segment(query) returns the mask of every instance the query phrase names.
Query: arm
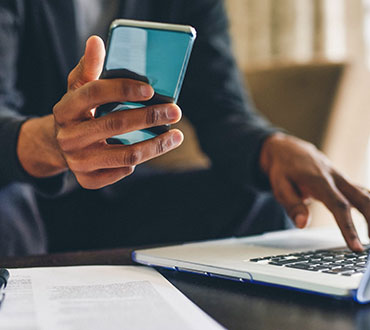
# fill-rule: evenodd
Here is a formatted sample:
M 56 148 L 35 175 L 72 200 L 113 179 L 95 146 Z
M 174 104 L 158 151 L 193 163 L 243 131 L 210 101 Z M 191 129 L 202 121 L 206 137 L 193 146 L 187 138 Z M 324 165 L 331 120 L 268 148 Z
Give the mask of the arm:
M 113 114 L 97 119 L 93 118 L 92 112 L 96 106 L 113 101 L 145 100 L 152 98 L 153 92 L 151 86 L 130 80 L 121 79 L 102 81 L 96 81 L 101 71 L 105 54 L 103 42 L 97 38 L 89 39 L 85 56 L 69 76 L 68 91 L 60 101 L 55 105 L 53 114 L 36 118 L 31 118 L 21 115 L 25 107 L 24 96 L 18 88 L 22 73 L 19 68 L 24 32 L 24 3 L 20 0 L 1 0 L 0 6 L 0 186 L 14 182 L 30 182 L 39 188 L 47 186 L 46 193 L 55 192 L 61 185 L 60 176 L 54 181 L 39 179 L 53 177 L 70 169 L 82 186 L 86 188 L 96 189 L 115 182 L 132 173 L 136 165 L 166 152 L 181 144 L 183 138 L 181 132 L 174 130 L 152 140 L 133 146 L 110 146 L 104 140 L 109 137 L 141 128 L 173 123 L 180 119 L 181 111 L 177 106 L 171 105 L 156 106 Z M 34 84 L 38 84 L 38 77 L 34 77 Z M 26 109 L 29 114 L 33 109 Z
M 153 96 L 153 89 L 148 85 L 137 81 L 126 79 L 97 80 L 102 70 L 105 54 L 104 45 L 101 39 L 97 37 L 93 37 L 88 40 L 84 57 L 68 77 L 68 91 L 56 105 L 53 110 L 53 115 L 29 120 L 22 125 L 19 135 L 17 153 L 20 163 L 27 173 L 34 177 L 41 178 L 49 177 L 63 172 L 70 169 L 82 187 L 89 189 L 97 189 L 118 181 L 132 173 L 136 165 L 167 152 L 175 148 L 182 143 L 183 135 L 177 130 L 172 130 L 153 139 L 130 146 L 114 145 L 107 145 L 106 139 L 113 136 L 148 127 L 174 123 L 181 119 L 181 111 L 177 106 L 172 104 L 152 106 L 140 109 L 112 113 L 96 120 L 93 115 L 94 109 L 98 106 L 105 103 L 147 100 Z
M 310 198 L 314 198 L 324 203 L 333 214 L 349 247 L 359 251 L 362 247 L 352 221 L 350 209 L 355 206 L 370 224 L 370 198 L 369 191 L 354 185 L 334 168 L 327 158 L 311 144 L 279 132 L 258 116 L 245 95 L 231 50 L 226 17 L 222 1 L 205 1 L 202 6 L 194 6 L 188 17 L 199 17 L 192 22 L 198 28 L 199 36 L 189 74 L 182 104 L 184 109 L 196 126 L 202 147 L 210 157 L 214 165 L 220 168 L 238 184 L 249 184 L 259 188 L 271 187 L 276 198 L 285 208 L 298 227 L 304 227 L 308 221 L 309 213 L 306 202 Z
M 21 115 L 24 105 L 22 93 L 17 89 L 20 74 L 18 70 L 24 23 L 22 1 L 3 0 L 0 4 L 0 61 L 2 70 L 0 70 L 0 186 L 15 182 L 30 182 L 37 186 L 41 182 L 40 178 L 49 178 L 70 169 L 83 187 L 94 189 L 99 188 L 117 181 L 132 173 L 136 165 L 172 149 L 181 144 L 183 136 L 179 131 L 173 130 L 154 139 L 134 146 L 111 146 L 106 144 L 105 139 L 114 135 L 146 127 L 172 123 L 178 121 L 182 115 L 180 109 L 173 105 L 156 106 L 113 114 L 97 119 L 93 118 L 92 111 L 98 105 L 114 101 L 121 101 L 150 99 L 154 91 L 150 86 L 134 81 L 121 79 L 101 81 L 96 80 L 102 68 L 104 56 L 104 45 L 100 39 L 93 38 L 88 42 L 86 55 L 72 72 L 69 77 L 68 91 L 55 107 L 52 115 L 36 118 L 28 118 Z M 34 81 L 37 85 L 37 76 Z
M 349 247 L 356 251 L 361 251 L 362 247 L 352 220 L 351 207 L 357 208 L 363 215 L 368 224 L 370 223 L 370 192 L 366 189 L 356 186 L 335 169 L 327 158 L 311 144 L 296 138 L 283 134 L 276 134 L 267 139 L 264 143 L 260 157 L 260 165 L 269 178 L 275 197 L 285 208 L 290 217 L 294 220 L 297 226 L 301 228 L 305 227 L 309 218 L 309 210 L 307 206 L 307 201 L 312 198 L 321 201 L 333 214 Z

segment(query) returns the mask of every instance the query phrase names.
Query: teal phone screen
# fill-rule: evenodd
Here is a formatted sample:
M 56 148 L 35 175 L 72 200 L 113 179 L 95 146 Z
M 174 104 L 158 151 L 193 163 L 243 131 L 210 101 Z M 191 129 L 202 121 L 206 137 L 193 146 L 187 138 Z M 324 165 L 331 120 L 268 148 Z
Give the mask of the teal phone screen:
M 160 103 L 177 102 L 180 92 L 195 36 L 189 33 L 169 30 L 153 29 L 120 25 L 112 29 L 110 37 L 104 71 L 108 72 L 123 72 L 123 77 L 128 78 L 137 79 L 149 83 L 153 88 L 155 92 L 154 103 Z M 157 134 L 149 129 L 130 133 L 115 137 L 125 144 L 130 144 L 139 142 L 156 136 Z M 148 105 L 144 103 L 124 103 L 116 106 L 113 111 L 131 109 Z

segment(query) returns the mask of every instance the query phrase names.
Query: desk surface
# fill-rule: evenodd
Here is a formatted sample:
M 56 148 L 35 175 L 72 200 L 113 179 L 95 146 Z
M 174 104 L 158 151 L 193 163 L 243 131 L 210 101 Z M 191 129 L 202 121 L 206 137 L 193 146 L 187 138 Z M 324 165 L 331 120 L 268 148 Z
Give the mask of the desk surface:
M 278 330 L 322 330 L 332 329 L 339 330 L 361 330 L 370 329 L 370 306 L 361 306 L 349 301 L 343 301 L 281 289 L 241 283 L 189 274 L 161 270 L 162 274 L 181 291 L 195 303 L 216 320 L 229 329 Z M 81 252 L 29 257 L 0 259 L 0 266 L 9 268 L 22 267 L 57 266 L 84 265 L 124 265 L 133 264 L 130 257 L 132 249 L 116 249 L 114 250 Z

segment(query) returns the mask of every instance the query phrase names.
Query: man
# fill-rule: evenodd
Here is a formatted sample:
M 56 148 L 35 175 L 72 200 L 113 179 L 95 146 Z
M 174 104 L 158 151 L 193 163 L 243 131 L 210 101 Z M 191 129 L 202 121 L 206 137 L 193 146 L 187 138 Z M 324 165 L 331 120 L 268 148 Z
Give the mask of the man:
M 275 196 L 298 227 L 305 227 L 310 216 L 305 202 L 311 197 L 322 201 L 334 215 L 348 245 L 353 250 L 360 251 L 362 247 L 352 223 L 350 208 L 354 205 L 370 222 L 370 201 L 369 192 L 352 184 L 334 169 L 328 160 L 310 144 L 282 133 L 271 127 L 255 113 L 244 92 L 231 51 L 224 5 L 221 0 L 124 0 L 120 1 L 62 0 L 0 0 L 0 7 L 0 152 L 0 225 L 4 228 L 0 242 L 1 254 L 39 253 L 46 249 L 42 217 L 47 226 L 51 250 L 94 248 L 212 238 L 231 235 L 243 235 L 284 228 L 287 224 L 285 213 L 266 191 L 272 190 Z M 150 126 L 175 123 L 182 117 L 180 108 L 170 104 L 116 113 L 94 120 L 92 113 L 98 105 L 116 101 L 134 101 L 151 99 L 153 91 L 149 85 L 127 79 L 98 81 L 104 59 L 104 45 L 100 38 L 92 37 L 87 41 L 85 53 L 78 65 L 67 75 L 77 61 L 79 45 L 86 35 L 107 30 L 108 22 L 117 17 L 193 25 L 199 32 L 179 102 L 181 109 L 195 126 L 202 147 L 212 161 L 212 169 L 182 174 L 157 173 L 143 166 L 135 167 L 180 145 L 183 139 L 181 132 L 173 130 L 152 140 L 131 146 L 111 146 L 104 141 L 111 136 Z M 52 200 L 35 194 L 35 190 L 46 196 L 61 195 Z M 68 88 L 63 87 L 68 79 Z

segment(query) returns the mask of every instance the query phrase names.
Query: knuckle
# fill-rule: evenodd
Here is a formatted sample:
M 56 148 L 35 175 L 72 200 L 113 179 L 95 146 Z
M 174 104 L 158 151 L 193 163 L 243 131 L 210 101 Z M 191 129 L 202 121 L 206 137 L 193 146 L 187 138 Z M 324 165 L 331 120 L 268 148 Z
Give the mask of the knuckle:
M 347 236 L 350 241 L 354 241 L 358 239 L 358 237 L 356 233 L 351 231 L 348 235 L 349 236 Z
M 90 83 L 86 89 L 86 94 L 88 101 L 92 102 L 90 101 L 92 100 L 94 96 L 96 96 L 100 94 L 100 87 L 96 81 L 94 81 Z
M 351 208 L 351 205 L 346 201 L 338 198 L 338 199 L 335 200 L 335 205 L 336 209 L 337 209 L 341 212 L 345 213 L 349 213 Z
M 357 237 L 354 224 L 351 222 L 345 222 L 344 226 L 343 224 L 344 229 L 350 233 L 349 235 L 351 235 L 355 236 L 355 238 Z
M 95 160 L 90 157 L 86 157 L 86 155 L 79 153 L 70 153 L 66 159 L 69 169 L 74 173 L 86 173 L 94 171 L 96 166 L 95 161 Z
M 124 121 L 120 120 L 117 118 L 111 116 L 107 116 L 104 121 L 104 129 L 105 131 L 114 133 L 115 132 L 120 132 L 124 131 L 126 125 L 125 125 Z
M 58 144 L 60 148 L 63 152 L 67 152 L 72 150 L 74 145 L 73 140 L 61 131 L 59 131 L 56 136 L 56 139 Z
M 72 159 L 68 158 L 67 161 L 68 167 L 73 173 L 80 172 L 82 172 L 78 170 L 80 170 L 80 166 L 79 166 L 78 162 L 77 162 Z
M 94 100 L 97 96 L 98 98 L 100 93 L 100 88 L 97 82 L 96 81 L 92 81 L 84 86 L 84 87 L 79 89 L 79 91 L 84 102 L 90 106 L 94 106 L 95 104 Z
M 86 172 L 86 169 L 84 164 L 80 161 L 76 159 L 74 159 L 69 157 L 67 161 L 68 166 L 70 170 L 74 173 L 81 172 Z
M 166 146 L 165 140 L 162 138 L 158 140 L 156 146 L 156 153 L 159 154 L 163 154 L 166 150 L 167 149 Z
M 149 125 L 153 125 L 159 121 L 159 111 L 156 109 L 152 107 L 150 108 L 148 108 L 146 114 L 146 124 Z
M 61 115 L 62 117 L 63 112 L 63 108 L 60 101 L 58 103 L 54 105 L 53 110 L 54 119 L 56 123 L 60 126 L 62 126 Z
M 53 113 L 55 116 L 58 115 L 60 110 L 59 111 L 60 107 L 59 103 L 58 103 L 54 105 L 53 109 Z
M 126 81 L 121 84 L 120 83 L 118 90 L 117 88 L 117 93 L 120 97 L 122 95 L 127 98 L 131 98 L 131 97 L 133 94 L 133 89 L 131 85 L 131 84 Z
M 124 161 L 125 165 L 131 166 L 136 165 L 139 163 L 142 157 L 142 155 L 141 151 L 136 148 L 131 148 L 131 149 L 126 151 L 124 155 Z

